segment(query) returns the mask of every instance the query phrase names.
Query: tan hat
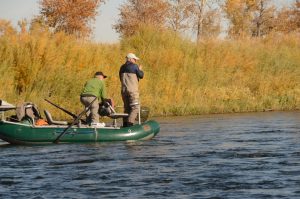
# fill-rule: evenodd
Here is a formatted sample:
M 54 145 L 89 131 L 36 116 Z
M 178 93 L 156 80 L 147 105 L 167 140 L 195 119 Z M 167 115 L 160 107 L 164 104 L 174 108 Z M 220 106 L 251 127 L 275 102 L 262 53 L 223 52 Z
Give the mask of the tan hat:
M 136 55 L 132 53 L 128 53 L 126 57 L 128 59 L 132 59 L 139 60 L 139 59 Z

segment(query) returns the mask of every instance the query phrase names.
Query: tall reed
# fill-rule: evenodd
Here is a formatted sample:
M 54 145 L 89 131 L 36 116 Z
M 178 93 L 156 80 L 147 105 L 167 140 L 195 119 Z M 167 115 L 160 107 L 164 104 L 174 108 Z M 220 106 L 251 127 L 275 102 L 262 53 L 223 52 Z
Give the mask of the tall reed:
M 294 110 L 300 108 L 300 35 L 271 35 L 262 39 L 222 40 L 205 40 L 200 43 L 196 44 L 169 31 L 156 31 L 145 26 L 134 36 L 122 39 L 119 44 L 104 44 L 87 41 L 79 41 L 74 38 L 63 33 L 52 34 L 47 31 L 38 28 L 23 32 L 0 36 L 0 70 L 1 74 L 0 83 L 2 87 L 0 91 L 0 98 L 15 103 L 22 101 L 32 101 L 38 104 L 41 109 L 49 109 L 58 118 L 67 117 L 64 113 L 52 107 L 42 99 L 47 98 L 77 114 L 83 108 L 79 101 L 79 95 L 85 81 L 97 71 L 102 71 L 110 76 L 106 81 L 109 96 L 115 100 L 117 105 L 122 105 L 118 75 L 119 67 L 125 60 L 125 55 L 129 52 L 133 52 L 140 56 L 146 77 L 140 81 L 140 92 L 142 105 L 151 107 L 151 115 L 182 115 L 273 110 Z

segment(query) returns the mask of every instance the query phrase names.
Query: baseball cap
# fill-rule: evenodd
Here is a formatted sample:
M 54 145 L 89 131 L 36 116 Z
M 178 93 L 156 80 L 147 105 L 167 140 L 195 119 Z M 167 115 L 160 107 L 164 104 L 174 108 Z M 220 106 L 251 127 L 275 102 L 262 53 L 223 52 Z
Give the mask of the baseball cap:
M 136 55 L 132 53 L 128 53 L 126 57 L 126 58 L 131 59 L 139 60 L 139 59 Z

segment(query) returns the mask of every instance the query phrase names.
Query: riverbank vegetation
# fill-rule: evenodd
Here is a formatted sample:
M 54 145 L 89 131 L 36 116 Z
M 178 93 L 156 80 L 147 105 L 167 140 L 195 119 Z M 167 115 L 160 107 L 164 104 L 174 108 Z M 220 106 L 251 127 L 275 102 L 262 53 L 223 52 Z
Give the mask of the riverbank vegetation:
M 220 27 L 216 22 L 208 19 L 217 19 L 216 13 L 204 9 L 208 1 L 198 0 L 185 0 L 193 4 L 188 4 L 177 1 L 167 4 L 163 0 L 147 1 L 143 0 L 144 4 L 140 4 L 136 1 L 129 0 L 120 9 L 121 20 L 114 26 L 121 36 L 119 43 L 112 44 L 97 43 L 83 36 L 89 35 L 91 30 L 88 26 L 78 26 L 70 21 L 57 24 L 47 18 L 54 19 L 51 13 L 44 12 L 29 23 L 20 20 L 19 29 L 14 28 L 9 21 L 0 20 L 0 65 L 1 79 L 0 98 L 15 104 L 24 101 L 31 101 L 38 104 L 41 109 L 47 108 L 57 119 L 66 117 L 64 113 L 48 104 L 42 99 L 46 98 L 59 105 L 75 113 L 80 112 L 83 108 L 79 100 L 79 96 L 85 81 L 97 71 L 102 71 L 109 76 L 106 81 L 109 97 L 113 98 L 118 106 L 122 105 L 118 75 L 119 67 L 125 60 L 125 55 L 129 52 L 133 52 L 139 56 L 145 73 L 145 78 L 140 81 L 140 92 L 142 105 L 150 107 L 152 115 L 158 116 L 169 115 L 185 115 L 276 110 L 300 110 L 300 70 L 299 1 L 296 1 L 294 9 L 286 9 L 274 15 L 272 6 L 265 9 L 268 1 L 262 0 L 255 4 L 251 1 L 244 0 L 237 3 L 227 0 L 222 8 L 231 21 L 228 32 L 228 37 L 222 39 L 218 38 Z M 194 41 L 183 36 L 182 31 L 186 30 L 192 18 L 197 38 Z M 50 2 L 57 0 L 44 0 L 47 4 L 45 10 L 51 11 L 47 6 L 58 5 Z M 167 15 L 159 10 L 158 5 L 171 12 Z M 240 10 L 242 5 L 245 9 L 242 17 L 234 10 Z M 96 12 L 91 12 L 86 19 L 94 19 Z M 164 23 L 153 23 L 158 19 L 165 19 Z M 57 16 L 60 22 L 67 17 Z M 135 16 L 141 13 L 148 13 L 143 16 Z M 103 1 L 98 0 L 95 8 Z M 60 4 L 72 2 L 62 1 Z M 244 21 L 236 20 L 243 17 Z
M 71 36 L 61 33 L 54 35 L 37 27 L 28 31 L 0 36 L 0 68 L 1 74 L 0 83 L 2 88 L 0 92 L 1 99 L 5 99 L 13 103 L 20 101 L 33 101 L 43 108 L 51 106 L 42 100 L 46 98 L 74 112 L 79 112 L 82 108 L 78 98 L 84 82 L 93 75 L 95 71 L 104 71 L 109 77 L 106 82 L 108 89 L 109 96 L 115 99 L 117 105 L 122 105 L 120 94 L 120 84 L 118 78 L 118 71 L 127 52 L 134 52 L 141 57 L 141 62 L 144 66 L 145 78 L 140 81 L 141 99 L 143 105 L 150 107 L 153 115 L 183 115 L 213 113 L 238 112 L 273 110 L 294 110 L 300 108 L 300 42 L 299 35 L 270 35 L 266 38 L 230 40 L 207 39 L 196 45 L 196 44 L 179 36 L 171 31 L 158 31 L 145 27 L 133 36 L 122 39 L 119 44 L 99 44 L 75 39 Z M 63 117 L 59 110 L 49 108 L 56 116 Z

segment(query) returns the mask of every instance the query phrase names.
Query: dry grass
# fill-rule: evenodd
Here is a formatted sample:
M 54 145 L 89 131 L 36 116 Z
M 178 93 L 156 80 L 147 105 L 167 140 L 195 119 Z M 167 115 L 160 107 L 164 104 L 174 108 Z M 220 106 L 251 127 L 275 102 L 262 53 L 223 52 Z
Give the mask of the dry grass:
M 239 112 L 271 110 L 294 110 L 300 108 L 300 37 L 296 35 L 273 35 L 263 39 L 247 39 L 231 41 L 207 40 L 197 45 L 170 32 L 157 32 L 147 28 L 143 28 L 135 36 L 121 40 L 119 44 L 98 44 L 85 41 L 79 41 L 62 33 L 52 35 L 46 31 L 38 29 L 16 34 L 0 36 L 0 62 L 1 82 L 0 98 L 15 103 L 22 101 L 32 101 L 38 104 L 41 109 L 47 108 L 58 118 L 67 117 L 61 112 L 43 101 L 45 97 L 77 114 L 83 108 L 79 101 L 79 95 L 85 81 L 93 75 L 95 71 L 101 70 L 109 76 L 107 80 L 108 92 L 118 105 L 122 105 L 120 94 L 118 72 L 127 52 L 135 52 L 141 59 L 145 73 L 145 79 L 140 81 L 141 100 L 142 104 L 151 108 L 152 115 L 184 115 L 214 113 Z

